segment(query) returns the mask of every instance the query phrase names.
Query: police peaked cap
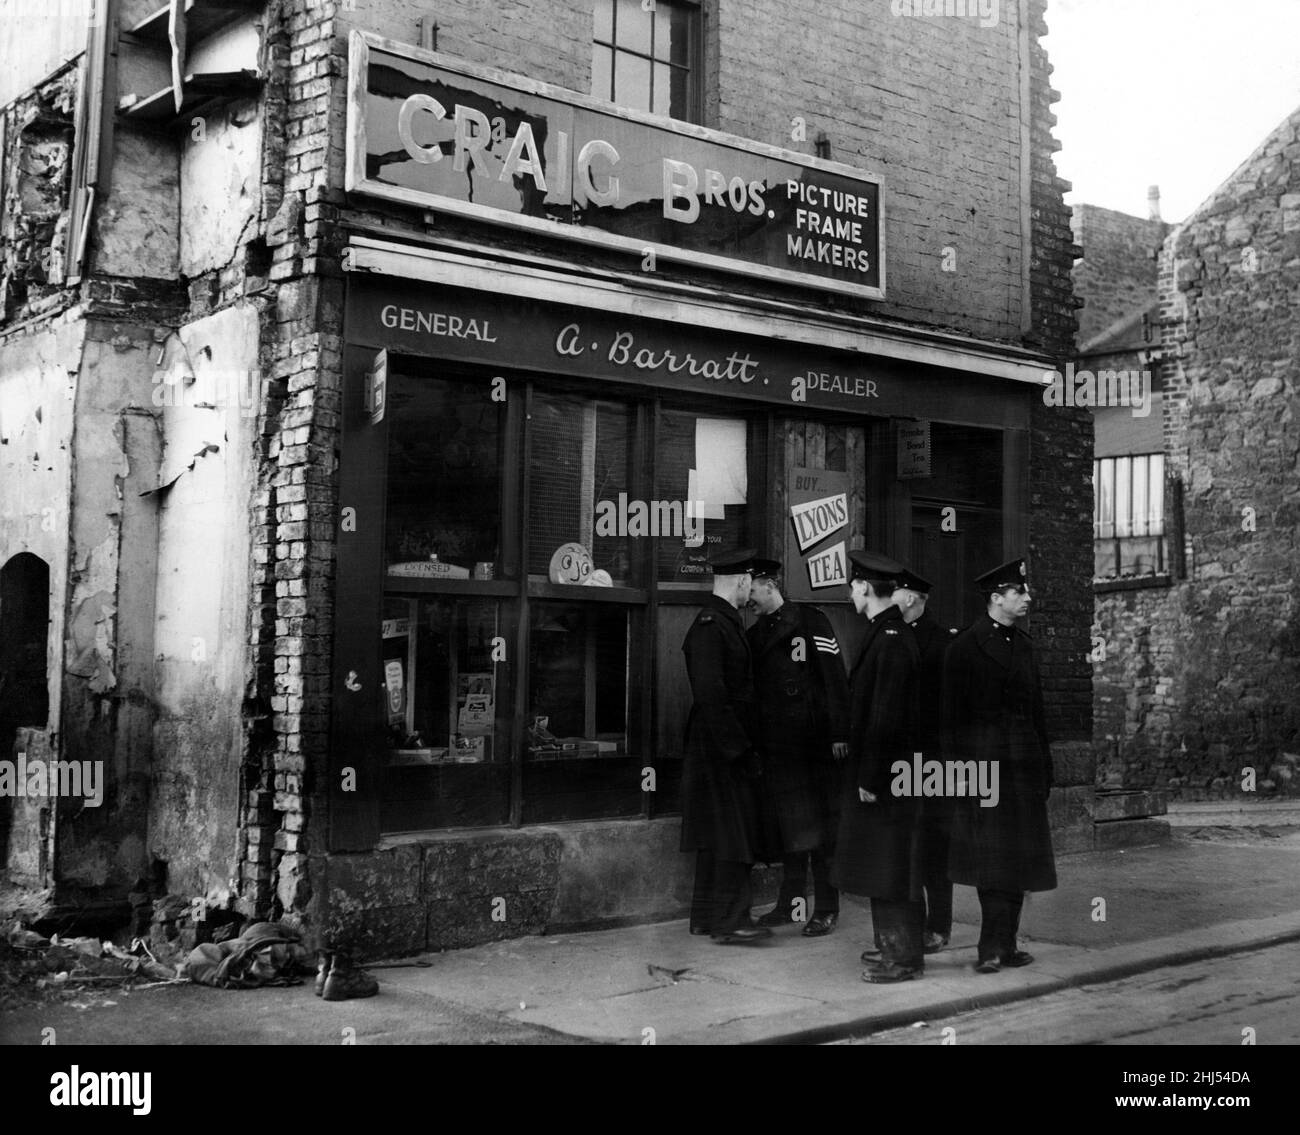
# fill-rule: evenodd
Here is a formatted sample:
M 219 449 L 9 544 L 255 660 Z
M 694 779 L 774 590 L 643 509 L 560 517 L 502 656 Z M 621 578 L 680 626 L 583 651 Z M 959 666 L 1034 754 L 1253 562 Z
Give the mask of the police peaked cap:
M 921 595 L 928 595 L 932 588 L 932 583 L 909 570 L 904 570 L 897 579 L 897 585 L 902 588 L 913 591 Z
M 878 580 L 883 581 L 888 580 L 896 582 L 906 573 L 906 568 L 898 561 L 874 552 L 854 550 L 849 553 L 851 564 L 850 580 Z
M 719 552 L 710 561 L 710 566 L 714 575 L 719 576 L 741 575 L 751 573 L 754 569 L 755 548 L 741 548 Z
M 1016 558 L 978 577 L 974 582 L 981 592 L 992 592 L 1011 586 L 1022 587 L 1027 586 L 1027 566 L 1025 558 Z
M 751 573 L 756 579 L 761 578 L 777 579 L 782 575 L 783 565 L 779 560 L 754 557 L 752 561 Z

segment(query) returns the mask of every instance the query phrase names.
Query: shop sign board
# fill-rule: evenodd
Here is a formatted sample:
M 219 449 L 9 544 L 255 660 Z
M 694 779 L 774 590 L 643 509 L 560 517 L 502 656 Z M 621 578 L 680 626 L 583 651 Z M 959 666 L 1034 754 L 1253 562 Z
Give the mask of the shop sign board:
M 487 293 L 422 285 L 389 277 L 352 275 L 344 334 L 350 344 L 392 354 L 431 357 L 500 369 L 497 373 L 545 373 L 778 404 L 795 411 L 818 410 L 869 416 L 959 420 L 1002 428 L 1027 428 L 1028 397 L 990 397 L 988 386 L 964 374 L 827 351 L 781 340 L 724 334 L 704 328 L 519 299 L 507 301 Z
M 582 94 L 353 30 L 350 47 L 346 189 L 354 192 L 454 215 L 625 251 L 636 257 L 641 270 L 652 271 L 661 260 L 875 299 L 885 298 L 884 199 L 881 177 L 855 168 L 663 117 L 629 110 Z

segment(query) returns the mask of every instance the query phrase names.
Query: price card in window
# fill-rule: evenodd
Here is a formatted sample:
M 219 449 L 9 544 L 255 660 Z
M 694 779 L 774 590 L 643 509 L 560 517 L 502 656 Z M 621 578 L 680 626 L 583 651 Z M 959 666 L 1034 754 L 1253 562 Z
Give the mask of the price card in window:
M 405 707 L 404 675 L 402 662 L 397 659 L 385 660 L 384 672 L 389 724 L 400 724 L 404 721 Z

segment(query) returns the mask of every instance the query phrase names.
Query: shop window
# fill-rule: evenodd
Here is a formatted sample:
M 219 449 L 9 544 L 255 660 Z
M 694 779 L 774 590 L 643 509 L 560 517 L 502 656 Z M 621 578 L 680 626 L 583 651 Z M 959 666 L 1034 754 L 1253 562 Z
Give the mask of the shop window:
M 586 585 L 632 586 L 634 579 L 633 547 L 626 522 L 630 501 L 637 497 L 631 481 L 632 412 L 626 404 L 537 392 L 534 396 L 529 421 L 530 449 L 530 476 L 528 500 L 528 561 L 530 578 Z M 590 556 L 565 558 L 564 550 L 576 545 Z
M 1104 579 L 1163 574 L 1167 569 L 1167 552 L 1165 543 L 1164 492 L 1164 458 L 1162 454 L 1138 455 L 1101 458 L 1094 461 L 1094 573 L 1096 578 Z
M 501 604 L 492 600 L 442 597 L 427 598 L 391 596 L 385 598 L 383 626 L 382 711 L 390 740 L 383 815 L 388 830 L 504 823 L 508 819 L 510 774 L 509 725 L 511 706 L 500 699 L 509 692 Z
M 631 645 L 639 640 L 640 613 L 632 607 L 599 603 L 541 601 L 530 604 L 529 625 L 528 695 L 523 820 L 528 823 L 640 814 L 642 807 L 640 761 L 634 759 L 638 749 L 635 706 L 639 684 L 631 656 Z
M 682 516 L 681 536 L 658 540 L 657 575 L 660 583 L 708 586 L 707 559 L 719 548 L 754 544 L 758 537 L 757 485 L 765 480 L 765 456 L 753 423 L 741 417 L 723 417 L 667 408 L 659 414 L 656 437 L 655 503 L 661 515 Z
M 494 574 L 500 548 L 502 449 L 502 406 L 488 397 L 482 389 L 444 380 L 425 379 L 394 382 L 388 412 L 392 417 L 389 439 L 386 545 L 387 575 L 457 579 Z
M 634 109 L 691 121 L 699 121 L 699 53 L 701 14 L 698 4 L 672 0 L 660 0 L 649 6 L 640 0 L 595 0 L 592 69 L 592 94 Z

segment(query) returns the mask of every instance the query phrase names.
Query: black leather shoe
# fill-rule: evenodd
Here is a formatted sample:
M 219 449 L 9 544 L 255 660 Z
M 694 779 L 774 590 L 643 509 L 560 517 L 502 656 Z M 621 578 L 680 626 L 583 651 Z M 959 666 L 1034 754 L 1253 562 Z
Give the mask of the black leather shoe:
M 1002 966 L 1009 967 L 1021 967 L 1031 964 L 1034 960 L 1032 955 L 1024 951 L 1016 950 L 1012 954 L 1003 956 L 1000 960 Z
M 832 932 L 838 921 L 838 913 L 815 914 L 802 931 L 802 935 L 809 937 L 824 936 Z
M 937 953 L 949 944 L 949 937 L 945 935 L 941 935 L 931 932 L 926 932 L 924 936 L 923 945 L 923 953 L 928 954 Z
M 904 967 L 891 963 L 878 965 L 863 972 L 862 977 L 863 981 L 875 984 L 889 984 L 918 979 L 924 972 L 923 968 L 914 968 Z
M 774 928 L 790 924 L 794 921 L 789 904 L 779 904 L 769 912 L 753 921 L 755 926 Z
M 712 934 L 712 940 L 717 944 L 751 944 L 756 943 L 772 936 L 772 932 L 768 927 L 754 926 L 742 926 L 728 932 Z
M 694 926 L 690 926 L 689 933 L 694 936 L 707 935 L 711 933 L 707 927 Z
M 976 973 L 985 974 L 995 974 L 1000 972 L 1001 966 L 1001 962 L 996 958 L 982 960 L 977 962 L 974 967 Z
M 874 947 L 870 947 L 863 951 L 860 957 L 861 961 L 870 965 L 877 965 L 881 963 L 882 957 L 880 950 Z

